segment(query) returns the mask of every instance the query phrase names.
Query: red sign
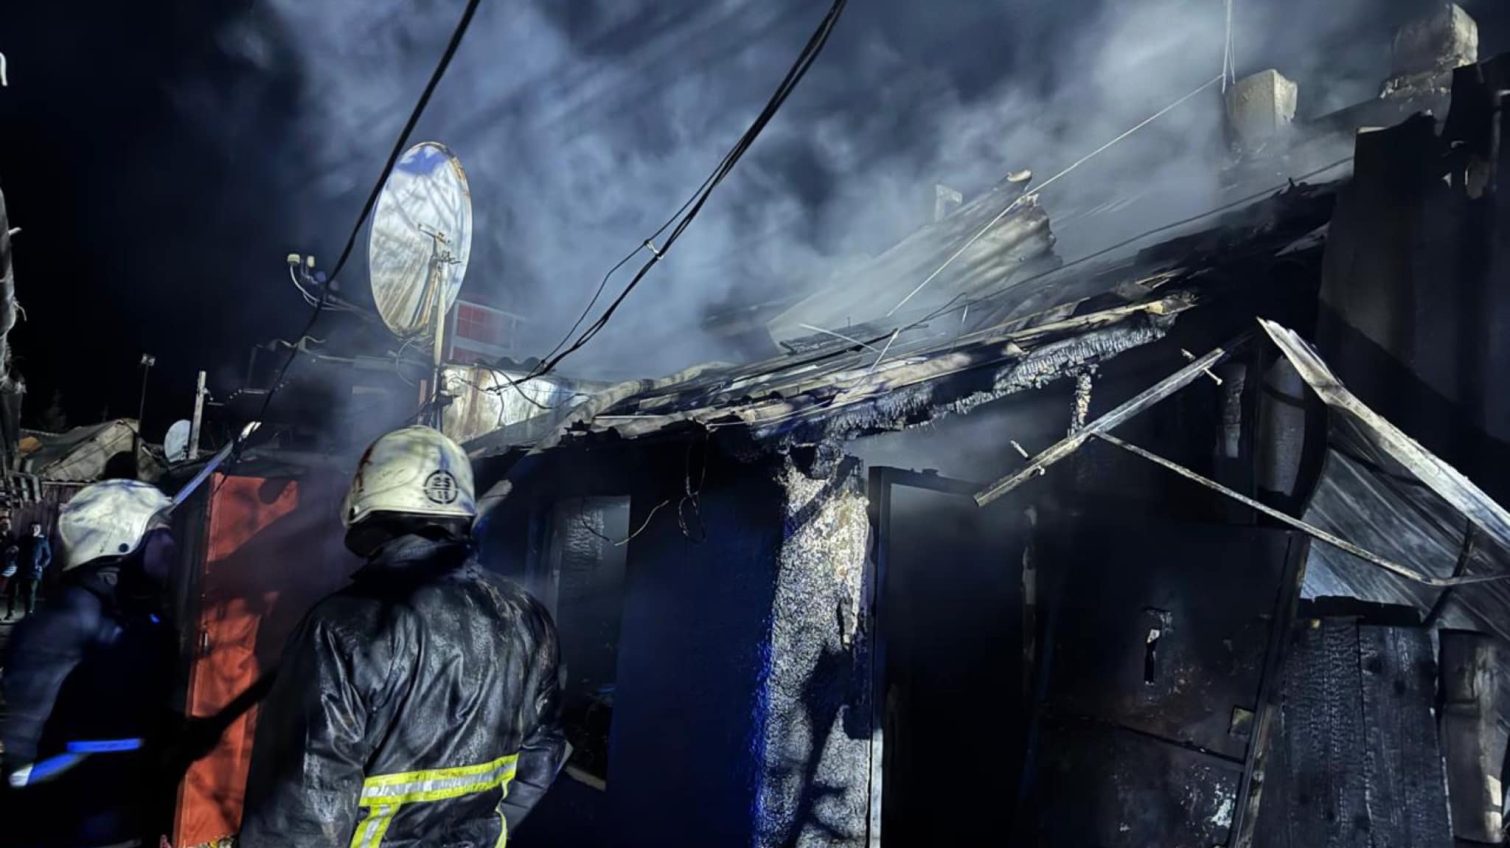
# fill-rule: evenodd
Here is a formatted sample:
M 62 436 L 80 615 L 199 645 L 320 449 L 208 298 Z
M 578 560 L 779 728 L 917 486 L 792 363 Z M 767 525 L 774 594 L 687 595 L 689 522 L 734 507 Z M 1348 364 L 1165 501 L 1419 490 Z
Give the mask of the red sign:
M 455 308 L 448 361 L 459 364 L 469 364 L 481 361 L 491 361 L 514 354 L 517 345 L 519 328 L 522 322 L 518 315 L 470 301 L 458 300 Z

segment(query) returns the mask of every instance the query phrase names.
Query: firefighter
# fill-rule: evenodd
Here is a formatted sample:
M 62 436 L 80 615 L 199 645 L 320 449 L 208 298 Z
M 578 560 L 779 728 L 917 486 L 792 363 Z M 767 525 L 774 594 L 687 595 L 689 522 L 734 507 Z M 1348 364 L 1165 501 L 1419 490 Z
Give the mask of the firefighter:
M 158 845 L 171 801 L 171 777 L 161 766 L 166 743 L 175 731 L 169 707 L 177 645 L 162 604 L 164 578 L 175 555 L 166 517 L 172 502 L 155 487 L 138 481 L 114 480 L 88 485 L 61 509 L 58 521 L 63 574 L 59 593 L 17 625 L 8 645 L 0 688 L 6 707 L 0 730 L 7 797 L 2 821 L 8 845 L 55 846 Z
M 455 443 L 430 427 L 413 426 L 379 437 L 361 459 L 343 509 L 347 547 L 366 560 L 348 587 L 317 603 L 291 637 L 271 691 L 258 719 L 239 844 L 243 848 L 282 846 L 501 845 L 553 781 L 569 749 L 559 728 L 557 635 L 547 612 L 518 586 L 479 567 L 470 538 L 476 512 L 470 461 Z

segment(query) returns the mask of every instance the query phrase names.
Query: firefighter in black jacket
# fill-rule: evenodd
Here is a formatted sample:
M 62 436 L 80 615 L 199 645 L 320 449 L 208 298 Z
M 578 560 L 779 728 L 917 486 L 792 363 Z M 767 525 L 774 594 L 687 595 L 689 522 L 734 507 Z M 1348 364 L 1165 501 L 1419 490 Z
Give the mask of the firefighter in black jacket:
M 368 560 L 349 586 L 315 605 L 292 638 L 258 722 L 239 845 L 243 847 L 456 845 L 499 846 L 551 784 L 569 751 L 558 725 L 558 654 L 556 632 L 547 612 L 519 587 L 479 567 L 469 539 L 476 506 L 469 460 L 455 443 L 430 427 L 408 427 L 378 439 L 362 458 L 344 508 L 348 547 Z
M 7 792 L 0 820 L 6 846 L 82 846 L 155 845 L 166 827 L 176 773 L 165 762 L 179 727 L 168 709 L 178 648 L 160 596 L 167 571 L 176 556 L 166 518 L 171 500 L 151 484 L 117 479 L 89 485 L 61 509 L 58 523 L 64 573 L 60 592 L 17 626 L 8 646 L 0 692 L 7 706 L 0 727 Z

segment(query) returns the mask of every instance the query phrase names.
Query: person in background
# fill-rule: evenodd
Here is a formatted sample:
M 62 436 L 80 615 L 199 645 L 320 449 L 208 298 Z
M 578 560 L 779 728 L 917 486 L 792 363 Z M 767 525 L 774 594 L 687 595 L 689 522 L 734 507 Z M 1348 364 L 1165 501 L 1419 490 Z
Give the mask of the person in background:
M 40 523 L 34 522 L 30 524 L 29 533 L 19 544 L 18 571 L 7 586 L 7 604 L 6 621 L 14 616 L 17 597 L 21 596 L 24 613 L 29 616 L 35 609 L 38 588 L 53 557 L 50 543 Z
M 18 572 L 19 556 L 19 541 L 15 536 L 10 515 L 0 516 L 0 592 L 7 592 L 9 584 L 16 576 Z
M 470 535 L 476 512 L 470 459 L 453 441 L 431 428 L 415 426 L 379 438 L 361 459 L 343 511 L 347 547 L 367 560 L 348 587 L 317 603 L 291 638 L 256 729 L 238 848 L 305 846 L 451 845 L 501 846 L 554 780 L 569 750 L 558 724 L 558 645 L 555 627 L 545 609 L 515 584 L 479 566 Z
M 60 510 L 58 522 L 63 573 L 59 591 L 17 625 L 6 647 L 0 690 L 7 708 L 0 718 L 0 766 L 5 794 L 0 815 L 6 848 L 96 848 L 100 846 L 159 845 L 173 794 L 173 780 L 161 764 L 177 729 L 170 706 L 178 646 L 164 602 L 164 584 L 176 551 L 166 517 L 172 501 L 155 487 L 138 481 L 114 480 L 86 486 Z M 51 559 L 40 525 L 32 525 L 31 545 L 22 548 L 21 575 L 35 581 Z

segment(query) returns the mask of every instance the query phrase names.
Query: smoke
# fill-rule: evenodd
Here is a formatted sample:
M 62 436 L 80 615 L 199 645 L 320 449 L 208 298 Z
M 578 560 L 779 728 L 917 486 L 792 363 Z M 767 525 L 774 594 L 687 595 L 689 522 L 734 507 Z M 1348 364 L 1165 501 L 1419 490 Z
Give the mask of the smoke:
M 1225 29 L 1223 0 L 919 3 L 903 0 L 854 0 L 816 67 L 668 258 L 652 272 L 603 334 L 564 368 L 591 377 L 649 376 L 733 354 L 699 328 L 710 313 L 800 295 L 929 220 L 935 182 L 978 194 L 1010 170 L 1032 168 L 1041 181 L 1220 73 Z M 475 207 L 473 252 L 464 295 L 500 303 L 530 319 L 519 355 L 543 355 L 570 326 L 608 268 L 661 224 L 694 191 L 757 112 L 822 14 L 825 4 L 747 0 L 534 0 L 484 3 L 413 141 L 434 137 L 453 148 L 469 173 Z M 266 106 L 243 86 L 180 85 L 179 104 L 217 128 L 242 160 L 285 188 L 275 236 L 308 247 L 339 244 L 460 14 L 460 0 L 270 0 L 220 31 L 219 49 L 265 75 L 292 82 L 277 89 L 291 120 L 273 152 L 239 149 Z M 1215 204 L 1225 159 L 1219 92 L 1213 87 L 1051 186 L 1043 196 L 1066 260 Z M 1235 0 L 1238 74 L 1273 66 L 1302 81 L 1302 112 L 1314 114 L 1373 95 L 1387 68 L 1389 31 L 1429 4 Z M 345 281 L 349 297 L 365 289 L 364 239 Z M 1136 199 L 1136 215 L 1080 215 L 1109 201 Z M 609 283 L 609 297 L 630 278 L 625 272 Z

